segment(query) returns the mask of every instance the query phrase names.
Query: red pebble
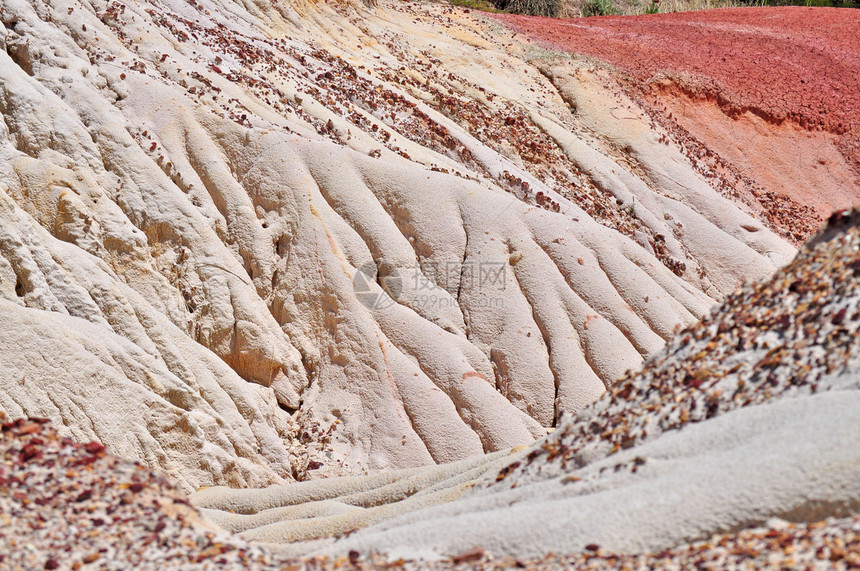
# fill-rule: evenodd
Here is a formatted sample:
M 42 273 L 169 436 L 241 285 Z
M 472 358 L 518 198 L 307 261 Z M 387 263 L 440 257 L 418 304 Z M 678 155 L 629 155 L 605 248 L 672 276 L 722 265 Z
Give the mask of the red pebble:
M 91 454 L 98 454 L 105 451 L 105 447 L 101 444 L 95 441 L 92 441 L 84 445 L 84 449 Z
M 35 423 L 30 423 L 20 428 L 18 432 L 22 434 L 31 434 L 42 431 L 42 425 Z
M 27 445 L 21 450 L 19 454 L 19 458 L 21 462 L 27 462 L 33 459 L 37 459 L 42 456 L 42 452 L 37 445 L 31 443 Z

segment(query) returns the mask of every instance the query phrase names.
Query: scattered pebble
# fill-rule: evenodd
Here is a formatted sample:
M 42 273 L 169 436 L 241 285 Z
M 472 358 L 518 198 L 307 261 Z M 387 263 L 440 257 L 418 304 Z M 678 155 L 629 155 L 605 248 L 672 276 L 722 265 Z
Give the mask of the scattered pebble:
M 838 388 L 857 390 L 856 380 L 847 380 L 839 373 L 860 368 L 860 217 L 859 209 L 834 213 L 826 229 L 803 248 L 794 261 L 777 272 L 769 282 L 746 285 L 730 296 L 709 316 L 679 334 L 641 368 L 617 381 L 602 398 L 579 413 L 550 435 L 517 466 L 504 468 L 497 478 L 497 486 L 514 473 L 518 481 L 555 476 L 657 437 L 663 432 L 721 415 L 742 407 Z

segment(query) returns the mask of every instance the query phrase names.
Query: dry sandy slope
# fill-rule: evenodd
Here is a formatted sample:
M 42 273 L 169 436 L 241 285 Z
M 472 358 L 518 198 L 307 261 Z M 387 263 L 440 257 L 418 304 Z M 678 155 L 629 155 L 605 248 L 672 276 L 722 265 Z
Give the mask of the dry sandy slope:
M 828 230 L 807 245 L 797 259 L 768 282 L 744 286 L 706 319 L 678 335 L 657 356 L 591 406 L 565 421 L 554 433 L 527 449 L 511 450 L 501 471 L 498 456 L 484 456 L 481 466 L 460 464 L 408 473 L 377 475 L 374 481 L 330 479 L 259 490 L 205 489 L 190 498 L 207 518 L 249 539 L 287 543 L 293 553 L 339 554 L 376 552 L 391 557 L 456 557 L 477 548 L 496 557 L 539 559 L 549 553 L 563 554 L 602 549 L 617 553 L 658 552 L 723 533 L 759 526 L 774 517 L 798 523 L 855 516 L 860 510 L 860 486 L 856 477 L 860 461 L 856 420 L 860 407 L 860 344 L 856 335 L 860 315 L 860 209 L 832 220 Z M 721 552 L 767 559 L 767 546 Z M 830 544 L 821 537 L 818 546 L 804 548 L 804 558 Z M 686 553 L 695 561 L 695 548 Z
M 803 242 L 833 210 L 853 207 L 860 199 L 860 14 L 855 10 L 797 7 L 724 9 L 626 18 L 618 17 L 561 20 L 505 15 L 495 16 L 534 42 L 607 61 L 631 79 L 629 86 L 688 149 L 706 169 L 728 178 L 726 191 L 742 199 L 774 225 Z M 551 74 L 557 81 L 564 82 L 564 74 Z
M 534 64 L 557 56 L 512 43 L 509 33 L 478 17 L 439 4 L 279 4 L 243 2 L 4 0 L 0 38 L 0 252 L 0 408 L 12 416 L 43 415 L 80 440 L 99 439 L 109 450 L 162 469 L 186 491 L 202 485 L 261 486 L 319 474 L 353 474 L 456 460 L 529 442 L 555 424 L 562 412 L 581 410 L 611 383 L 748 278 L 764 278 L 791 258 L 794 248 L 721 194 L 633 101 L 607 83 L 582 83 L 596 110 L 625 110 L 625 135 L 635 133 L 642 158 L 633 162 L 605 123 L 598 132 L 571 113 L 570 106 Z
M 353 551 L 342 557 L 321 556 L 299 561 L 273 546 L 253 545 L 208 526 L 164 478 L 141 465 L 110 456 L 99 443 L 78 444 L 67 438 L 61 438 L 44 419 L 20 419 L 9 423 L 0 412 L 0 543 L 0 565 L 11 571 L 30 569 L 200 569 L 325 569 L 350 567 L 358 569 L 391 568 L 384 556 Z M 572 566 L 593 569 L 690 565 L 697 563 L 763 565 L 819 564 L 839 567 L 857 562 L 860 557 L 860 521 L 855 517 L 797 525 L 770 520 L 767 527 L 714 537 L 706 541 L 654 554 L 616 554 L 592 545 L 581 554 L 527 560 L 495 557 L 478 548 L 435 563 L 433 568 L 508 568 L 513 566 L 546 569 Z M 426 561 L 403 561 L 394 566 L 408 569 L 429 567 Z

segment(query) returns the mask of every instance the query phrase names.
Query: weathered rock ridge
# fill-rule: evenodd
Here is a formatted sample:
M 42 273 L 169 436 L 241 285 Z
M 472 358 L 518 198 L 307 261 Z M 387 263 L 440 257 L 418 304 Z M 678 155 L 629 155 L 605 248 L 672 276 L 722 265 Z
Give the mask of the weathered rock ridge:
M 762 279 L 793 257 L 793 247 L 720 193 L 654 122 L 597 67 L 522 44 L 476 15 L 435 4 L 286 3 L 213 1 L 1 0 L 0 10 L 0 285 L 0 409 L 10 415 L 50 417 L 64 434 L 102 441 L 112 453 L 159 468 L 187 491 L 203 485 L 264 486 L 316 474 L 350 474 L 460 460 L 530 442 L 556 424 L 562 413 L 579 411 L 748 278 Z M 581 85 L 588 120 L 582 120 L 535 64 L 548 58 L 588 75 Z M 611 135 L 622 115 L 626 138 L 635 137 L 635 162 Z
M 292 553 L 341 557 L 351 552 L 384 554 L 387 558 L 454 558 L 480 547 L 480 554 L 537 561 L 550 554 L 580 554 L 584 560 L 599 548 L 605 551 L 591 566 L 616 568 L 604 553 L 644 554 L 628 558 L 646 569 L 661 560 L 671 567 L 678 554 L 704 552 L 715 565 L 772 566 L 787 556 L 812 567 L 813 551 L 824 565 L 839 565 L 860 555 L 855 542 L 831 558 L 831 542 L 822 536 L 814 544 L 801 543 L 805 526 L 823 527 L 826 518 L 848 518 L 844 523 L 856 530 L 860 498 L 857 415 L 860 410 L 860 342 L 856 334 L 860 320 L 860 210 L 833 215 L 828 229 L 807 244 L 796 259 L 768 281 L 743 286 L 705 319 L 679 334 L 641 368 L 616 384 L 596 402 L 561 423 L 558 429 L 533 445 L 449 465 L 356 478 L 335 478 L 253 490 L 203 489 L 190 498 L 208 519 L 251 540 L 287 543 Z M 765 525 L 772 527 L 765 537 L 781 537 L 781 542 L 741 549 L 728 545 L 732 533 Z

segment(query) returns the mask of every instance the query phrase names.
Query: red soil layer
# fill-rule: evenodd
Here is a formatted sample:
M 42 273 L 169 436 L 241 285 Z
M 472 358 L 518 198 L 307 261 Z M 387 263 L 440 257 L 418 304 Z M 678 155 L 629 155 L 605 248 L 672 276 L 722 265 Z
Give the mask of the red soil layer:
M 673 75 L 697 75 L 699 86 L 683 85 L 686 89 L 693 88 L 700 95 L 716 95 L 722 108 L 732 114 L 749 110 L 772 121 L 790 119 L 807 128 L 820 128 L 839 134 L 860 132 L 860 11 L 849 9 L 783 7 L 779 8 L 739 8 L 628 17 L 599 17 L 583 19 L 556 19 L 502 14 L 493 16 L 517 31 L 556 48 L 591 56 L 607 61 L 644 81 L 660 71 Z M 701 93 L 701 84 L 716 83 Z

